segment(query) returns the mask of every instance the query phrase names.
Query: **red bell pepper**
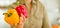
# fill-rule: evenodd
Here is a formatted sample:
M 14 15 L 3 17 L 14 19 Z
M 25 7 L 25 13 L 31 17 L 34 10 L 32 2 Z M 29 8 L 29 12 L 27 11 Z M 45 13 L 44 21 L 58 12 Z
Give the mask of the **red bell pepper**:
M 17 11 L 19 16 L 21 16 L 22 13 L 25 17 L 26 18 L 28 18 L 27 8 L 23 5 L 20 5 L 16 7 L 16 11 Z

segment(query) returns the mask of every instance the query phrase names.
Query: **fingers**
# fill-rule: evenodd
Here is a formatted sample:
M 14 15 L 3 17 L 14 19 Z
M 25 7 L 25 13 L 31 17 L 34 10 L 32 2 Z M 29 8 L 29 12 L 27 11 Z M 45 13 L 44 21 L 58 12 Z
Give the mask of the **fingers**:
M 21 14 L 20 20 L 20 24 L 23 25 L 24 25 L 25 21 L 26 21 L 25 16 Z
M 22 26 L 24 22 L 23 17 L 20 17 L 20 23 Z
M 15 24 L 16 27 L 19 28 L 23 28 L 24 24 L 26 20 L 25 16 L 22 14 L 21 15 L 19 24 Z
M 21 16 L 22 17 L 24 22 L 26 21 L 26 19 L 24 15 L 22 13 Z

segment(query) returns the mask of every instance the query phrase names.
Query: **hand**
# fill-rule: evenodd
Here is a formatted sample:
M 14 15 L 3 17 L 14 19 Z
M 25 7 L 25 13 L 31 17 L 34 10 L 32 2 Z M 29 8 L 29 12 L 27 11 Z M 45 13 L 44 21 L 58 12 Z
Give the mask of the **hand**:
M 21 14 L 20 21 L 18 25 L 14 25 L 17 27 L 15 28 L 23 28 L 24 24 L 26 20 L 25 16 Z

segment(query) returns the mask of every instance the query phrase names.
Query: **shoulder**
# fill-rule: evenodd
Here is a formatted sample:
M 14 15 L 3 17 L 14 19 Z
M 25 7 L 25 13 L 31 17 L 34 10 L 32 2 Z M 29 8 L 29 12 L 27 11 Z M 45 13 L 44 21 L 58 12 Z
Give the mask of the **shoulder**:
M 43 12 L 46 11 L 46 7 L 45 6 L 42 2 L 38 1 L 39 10 L 42 10 Z
M 38 1 L 38 6 L 44 8 L 45 8 L 44 4 L 40 1 Z

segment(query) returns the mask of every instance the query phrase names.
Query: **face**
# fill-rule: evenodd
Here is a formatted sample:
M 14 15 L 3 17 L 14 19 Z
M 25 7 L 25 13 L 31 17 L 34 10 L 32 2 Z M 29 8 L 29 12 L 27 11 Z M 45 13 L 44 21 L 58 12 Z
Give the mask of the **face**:
M 26 4 L 27 2 L 28 4 L 31 3 L 32 0 L 24 0 Z

